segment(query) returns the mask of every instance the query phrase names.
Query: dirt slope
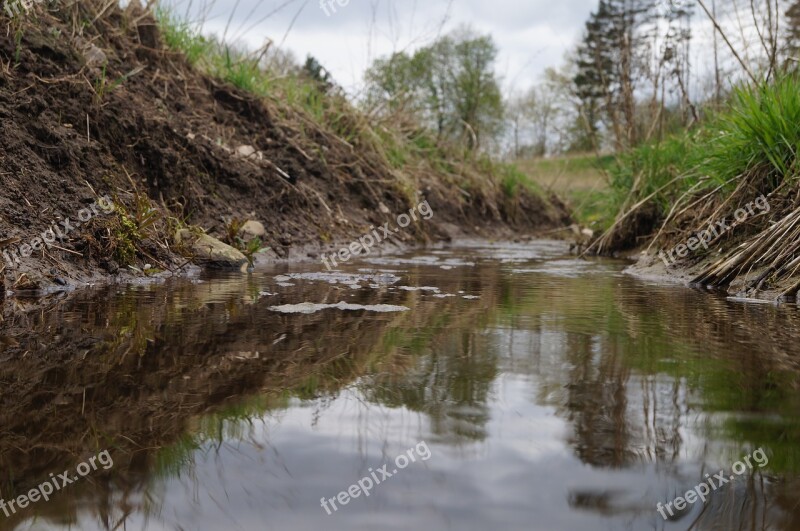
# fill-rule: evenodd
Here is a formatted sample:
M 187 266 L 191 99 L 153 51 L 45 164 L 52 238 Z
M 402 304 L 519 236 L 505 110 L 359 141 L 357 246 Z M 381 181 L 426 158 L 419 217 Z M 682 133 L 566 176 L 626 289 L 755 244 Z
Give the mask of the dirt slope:
M 11 20 L 0 12 L 0 83 L 0 251 L 14 250 L 65 218 L 76 220 L 79 211 L 106 194 L 120 207 L 115 213 L 95 217 L 49 247 L 39 249 L 15 267 L 5 267 L 5 283 L 9 289 L 64 284 L 78 284 L 147 264 L 170 271 L 187 262 L 175 254 L 171 234 L 182 224 L 195 225 L 219 237 L 224 237 L 231 218 L 260 220 L 268 230 L 264 242 L 273 257 L 297 256 L 291 249 L 323 248 L 327 243 L 349 241 L 427 199 L 436 213 L 432 220 L 419 223 L 400 236 L 411 243 L 445 239 L 462 229 L 469 233 L 493 234 L 553 227 L 568 220 L 564 207 L 525 192 L 511 199 L 496 185 L 465 191 L 454 176 L 423 168 L 411 178 L 391 166 L 381 153 L 334 136 L 301 112 L 276 100 L 261 99 L 193 70 L 181 55 L 164 49 L 153 17 L 134 4 L 125 10 L 88 0 L 69 6 L 35 7 L 33 13 Z

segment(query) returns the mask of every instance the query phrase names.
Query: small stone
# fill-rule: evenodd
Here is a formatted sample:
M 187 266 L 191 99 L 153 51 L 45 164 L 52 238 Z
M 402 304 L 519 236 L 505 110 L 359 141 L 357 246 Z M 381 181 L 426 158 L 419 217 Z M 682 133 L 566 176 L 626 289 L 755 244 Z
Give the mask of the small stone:
M 145 264 L 143 268 L 144 271 L 148 271 L 152 269 L 152 265 L 150 264 Z
M 96 46 L 92 44 L 88 48 L 84 50 L 84 57 L 86 61 L 86 65 L 89 67 L 97 67 L 106 65 L 108 61 L 106 54 L 102 50 Z
M 114 260 L 110 260 L 106 262 L 103 265 L 108 273 L 112 275 L 116 275 L 119 271 L 120 268 L 118 263 Z
M 293 240 L 291 235 L 287 233 L 285 233 L 280 236 L 278 240 L 281 245 L 286 246 L 286 247 L 291 246 Z
M 266 235 L 266 230 L 264 226 L 261 222 L 251 220 L 246 222 L 241 228 L 239 233 L 242 238 L 248 241 L 257 238 L 264 238 Z
M 236 154 L 241 157 L 246 158 L 259 158 L 257 155 L 260 153 L 252 146 L 248 145 L 241 145 L 236 150 Z
M 209 235 L 201 233 L 194 233 L 187 229 L 182 229 L 177 232 L 175 237 L 176 243 L 200 265 L 217 269 L 232 269 L 245 270 L 248 265 L 248 261 L 244 254 L 232 247 Z

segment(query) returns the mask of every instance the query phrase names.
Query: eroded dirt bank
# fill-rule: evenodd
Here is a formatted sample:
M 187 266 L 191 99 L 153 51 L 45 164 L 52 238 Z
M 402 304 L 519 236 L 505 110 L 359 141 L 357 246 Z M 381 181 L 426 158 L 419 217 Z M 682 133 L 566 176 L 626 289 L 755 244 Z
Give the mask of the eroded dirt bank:
M 12 257 L 3 260 L 6 289 L 16 291 L 81 284 L 106 279 L 176 271 L 188 262 L 184 250 L 176 247 L 173 236 L 180 227 L 197 227 L 222 240 L 233 241 L 242 221 L 255 220 L 264 225 L 262 259 L 303 258 L 337 242 L 348 242 L 427 199 L 436 215 L 429 221 L 417 221 L 396 236 L 399 243 L 414 244 L 447 239 L 459 233 L 489 235 L 552 228 L 570 220 L 562 204 L 521 190 L 511 197 L 493 180 L 475 188 L 476 168 L 454 163 L 447 170 L 436 167 L 406 168 L 391 164 L 385 154 L 359 142 L 358 135 L 347 141 L 318 124 L 305 113 L 276 99 L 262 99 L 195 71 L 182 56 L 164 48 L 155 19 L 134 2 L 125 10 L 92 0 L 66 6 L 36 7 L 28 16 L 12 20 L 0 13 L 0 95 L 0 249 Z M 116 211 L 77 224 L 78 215 L 104 195 L 114 200 Z M 36 238 L 70 218 L 73 229 L 50 245 L 37 245 Z M 340 119 L 358 127 L 356 112 Z
M 590 251 L 629 257 L 637 262 L 628 269 L 631 274 L 656 280 L 681 283 L 702 289 L 722 292 L 737 298 L 778 302 L 796 302 L 800 284 L 797 275 L 800 270 L 800 194 L 791 181 L 776 184 L 760 180 L 758 171 L 745 175 L 733 194 L 725 196 L 717 191 L 685 195 L 668 212 L 660 213 L 652 203 L 644 202 L 621 215 L 613 227 L 590 246 Z

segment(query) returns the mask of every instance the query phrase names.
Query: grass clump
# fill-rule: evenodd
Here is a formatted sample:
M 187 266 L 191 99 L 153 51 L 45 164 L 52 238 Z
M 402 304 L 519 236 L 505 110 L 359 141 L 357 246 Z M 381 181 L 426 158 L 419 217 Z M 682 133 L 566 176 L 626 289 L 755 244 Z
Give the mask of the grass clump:
M 758 168 L 767 170 L 767 176 L 775 186 L 784 179 L 797 174 L 797 154 L 800 147 L 800 77 L 796 75 L 786 75 L 770 83 L 739 88 L 733 93 L 730 110 L 721 114 L 708 127 L 705 144 L 708 154 L 703 161 L 702 169 L 721 185 L 749 170 Z
M 668 212 L 685 212 L 690 202 L 706 198 L 693 209 L 704 213 L 707 204 L 724 202 L 736 194 L 734 204 L 740 197 L 751 200 L 762 194 L 768 194 L 798 175 L 797 156 L 800 149 L 800 77 L 796 74 L 785 74 L 769 82 L 739 86 L 732 93 L 725 107 L 707 118 L 698 128 L 672 136 L 658 143 L 643 145 L 618 156 L 608 170 L 610 176 L 609 209 L 606 223 L 617 219 L 612 225 L 612 232 L 636 217 L 631 215 L 636 210 L 648 209 L 658 217 L 659 225 L 669 221 Z M 610 242 L 602 240 L 600 247 Z
M 155 13 L 159 28 L 165 43 L 169 49 L 183 54 L 190 65 L 198 67 L 213 76 L 230 83 L 244 90 L 265 96 L 268 87 L 267 74 L 259 67 L 260 59 L 213 39 L 202 35 L 199 28 L 187 22 L 164 8 L 158 8 Z
M 608 168 L 610 188 L 607 214 L 613 217 L 620 210 L 630 205 L 629 203 L 640 197 L 653 196 L 653 201 L 666 210 L 680 193 L 697 182 L 698 172 L 692 170 L 694 165 L 692 159 L 699 155 L 691 152 L 693 146 L 697 143 L 696 134 L 689 132 L 683 134 L 670 137 L 656 144 L 646 144 L 618 156 Z
M 187 22 L 172 14 L 163 7 L 158 7 L 155 12 L 156 18 L 158 22 L 162 37 L 165 43 L 170 49 L 180 51 L 185 55 L 188 62 L 193 65 L 197 64 L 201 58 L 205 57 L 210 51 L 212 47 L 211 42 L 200 33 L 198 29 L 194 27 Z
M 142 253 L 142 242 L 146 239 L 150 238 L 157 232 L 156 225 L 160 218 L 159 212 L 152 204 L 149 198 L 144 194 L 136 192 L 132 208 L 128 208 L 116 197 L 114 201 L 114 207 L 118 218 L 112 229 L 113 237 L 110 242 L 111 254 L 120 265 L 133 265 L 136 261 L 138 255 Z
M 800 148 L 800 78 L 796 75 L 785 75 L 770 83 L 742 86 L 733 91 L 728 108 L 713 116 L 698 130 L 674 136 L 659 144 L 645 145 L 619 157 L 611 169 L 613 190 L 621 195 L 634 190 L 644 197 L 666 186 L 673 180 L 676 184 L 657 196 L 663 205 L 670 204 L 670 194 L 680 193 L 703 181 L 707 181 L 706 187 L 718 186 L 729 192 L 736 188 L 737 181 L 753 171 L 760 170 L 773 190 L 783 179 L 797 175 L 797 155 Z
M 524 190 L 541 197 L 545 194 L 540 186 L 519 169 L 516 165 L 510 164 L 500 164 L 496 170 L 500 176 L 500 186 L 505 196 L 509 198 L 513 198 L 517 196 Z

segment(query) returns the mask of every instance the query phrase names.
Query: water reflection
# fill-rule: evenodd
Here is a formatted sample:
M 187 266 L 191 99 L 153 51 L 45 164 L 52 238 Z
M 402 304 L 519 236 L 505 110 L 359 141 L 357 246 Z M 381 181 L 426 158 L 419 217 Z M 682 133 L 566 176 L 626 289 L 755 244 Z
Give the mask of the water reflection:
M 222 529 L 410 529 L 799 529 L 797 502 L 800 473 L 797 308 L 742 304 L 680 288 L 655 286 L 621 275 L 621 263 L 569 259 L 560 243 L 475 244 L 353 264 L 345 276 L 314 275 L 311 267 L 149 286 L 99 290 L 10 312 L 0 327 L 2 406 L 0 410 L 0 489 L 7 500 L 105 448 L 113 453 L 115 468 L 85 478 L 49 502 L 41 502 L 0 521 L 0 529 Z M 675 498 L 760 446 L 770 455 L 769 468 L 744 476 L 670 522 L 661 519 L 654 507 Z M 423 439 L 434 454 L 328 517 L 319 498 L 332 496 Z M 408 312 L 343 311 L 332 307 L 307 314 L 277 313 L 273 307 L 300 303 L 405 306 Z

